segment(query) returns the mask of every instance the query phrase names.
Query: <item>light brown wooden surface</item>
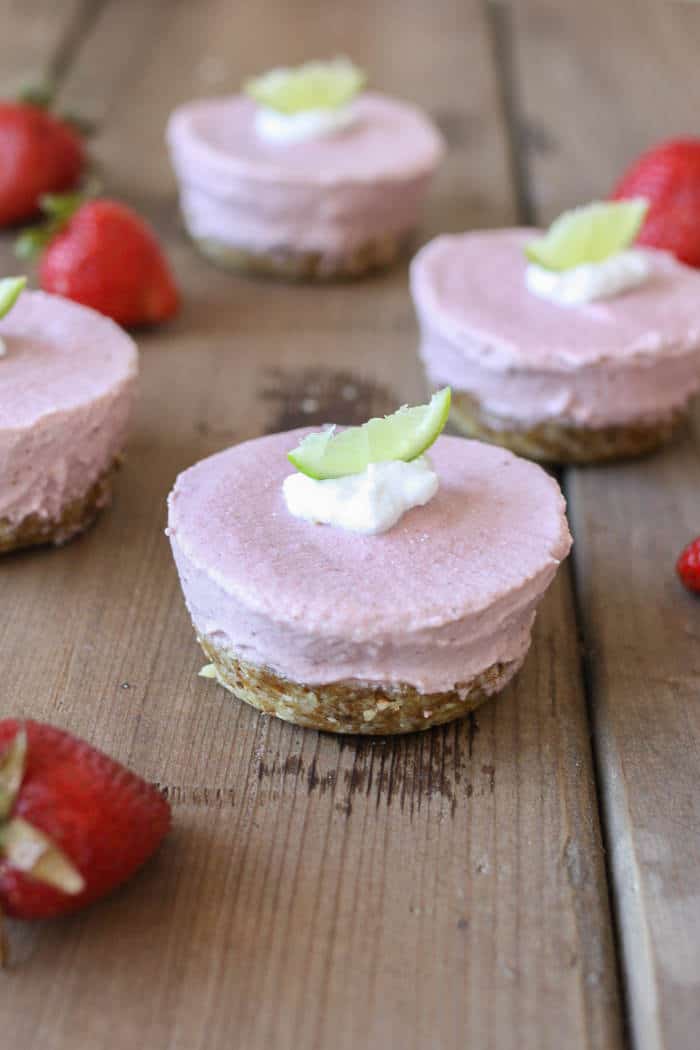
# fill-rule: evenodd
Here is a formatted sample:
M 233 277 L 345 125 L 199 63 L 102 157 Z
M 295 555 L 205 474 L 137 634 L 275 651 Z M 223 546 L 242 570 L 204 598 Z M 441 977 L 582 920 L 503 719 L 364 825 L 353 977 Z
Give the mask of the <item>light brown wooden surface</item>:
M 14 975 L 12 1037 L 27 1046 L 72 1047 L 77 1029 L 87 1046 L 131 1046 L 138 1034 L 149 1047 L 313 1047 L 362 1045 L 544 1047 L 619 1046 L 618 1001 L 570 597 L 565 575 L 545 605 L 533 656 L 515 688 L 472 721 L 418 738 L 373 743 L 324 739 L 260 717 L 194 676 L 202 660 L 194 645 L 163 533 L 163 501 L 177 470 L 224 444 L 308 418 L 359 418 L 422 393 L 405 269 L 370 283 L 319 290 L 239 282 L 200 263 L 177 230 L 172 183 L 160 136 L 168 112 L 177 101 L 207 89 L 235 87 L 244 74 L 285 57 L 286 44 L 260 39 L 260 26 L 233 17 L 226 3 L 181 7 L 170 20 L 145 19 L 140 3 L 106 5 L 76 55 L 60 100 L 75 109 L 88 84 L 91 113 L 105 120 L 94 149 L 111 188 L 149 211 L 168 241 L 188 298 L 180 321 L 143 341 L 143 399 L 116 507 L 89 537 L 55 556 L 16 558 L 4 565 L 3 592 L 15 614 L 0 640 L 11 669 L 7 695 L 23 709 L 74 727 L 162 784 L 175 804 L 175 833 L 157 863 L 118 898 L 76 920 L 16 934 L 21 963 Z M 430 40 L 435 15 L 416 3 L 398 41 L 390 10 L 368 7 L 349 42 L 337 10 L 280 5 L 267 11 L 284 42 L 305 33 L 299 54 L 351 49 L 389 89 L 417 97 L 440 117 L 455 147 L 434 195 L 426 231 L 512 218 L 505 148 L 483 20 L 471 5 Z M 129 39 L 135 25 L 148 63 L 128 66 L 114 54 L 116 41 Z M 308 395 L 320 401 L 317 415 L 303 416 L 300 405 Z M 437 63 L 449 76 L 428 80 Z
M 0 565 L 1 709 L 43 717 L 75 730 L 162 785 L 174 806 L 174 832 L 156 861 L 114 898 L 69 921 L 12 929 L 15 964 L 0 993 L 3 1039 L 24 1050 L 164 1050 L 359 1047 L 597 1050 L 622 1047 L 621 1002 L 608 901 L 611 892 L 625 931 L 624 987 L 630 991 L 639 1046 L 686 1050 L 694 1010 L 693 966 L 691 865 L 697 844 L 697 722 L 692 722 L 694 607 L 675 587 L 667 564 L 697 519 L 697 499 L 688 480 L 698 461 L 693 443 L 642 467 L 575 473 L 568 481 L 577 536 L 579 595 L 591 658 L 591 700 L 616 882 L 606 883 L 571 583 L 565 568 L 543 606 L 528 663 L 513 687 L 467 722 L 403 740 L 338 741 L 265 719 L 195 676 L 200 663 L 164 535 L 164 498 L 178 470 L 226 444 L 305 421 L 357 420 L 423 393 L 405 268 L 359 285 L 301 288 L 234 279 L 197 259 L 180 230 L 162 131 L 170 109 L 188 96 L 234 90 L 251 71 L 316 55 L 350 52 L 385 90 L 414 99 L 435 114 L 449 137 L 450 157 L 436 184 L 422 234 L 512 222 L 530 198 L 543 215 L 604 190 L 628 156 L 661 134 L 662 101 L 677 96 L 676 126 L 692 126 L 691 101 L 666 83 L 676 50 L 690 63 L 691 37 L 666 29 L 662 9 L 673 7 L 670 24 L 692 32 L 695 14 L 675 4 L 648 7 L 656 35 L 648 40 L 637 16 L 616 19 L 603 3 L 562 10 L 552 2 L 485 10 L 478 1 L 393 4 L 270 2 L 245 8 L 219 0 L 194 4 L 130 0 L 58 7 L 30 0 L 13 32 L 12 69 L 60 70 L 60 103 L 100 123 L 93 149 L 108 191 L 139 206 L 157 226 L 184 286 L 185 306 L 175 323 L 142 337 L 142 398 L 115 506 L 89 535 L 65 550 L 8 557 Z M 659 65 L 658 111 L 634 107 L 627 139 L 618 132 L 629 111 L 625 93 L 610 107 L 606 92 L 644 86 L 635 55 Z M 524 155 L 515 134 L 525 115 L 532 154 Z M 657 522 L 676 514 L 661 543 Z
M 23 0 L 4 0 L 0 12 L 0 89 L 3 98 L 12 97 L 25 88 L 45 85 L 59 81 L 70 64 L 81 35 L 86 31 L 96 7 L 95 0 L 32 0 L 28 3 Z
M 699 432 L 697 414 L 693 430 L 676 447 L 647 461 L 597 470 L 571 471 L 567 486 L 576 541 L 574 556 L 588 666 L 596 749 L 629 1001 L 632 1037 L 639 1050 L 697 1047 L 700 1018 L 700 667 L 697 650 L 700 628 L 700 609 L 674 579 L 673 565 L 679 550 L 700 531 Z M 700 87 L 696 66 L 700 45 L 700 9 L 697 5 L 653 2 L 575 5 L 529 0 L 512 8 L 511 28 L 516 45 L 522 115 L 532 134 L 528 172 L 538 216 L 544 220 L 579 201 L 606 195 L 625 166 L 642 150 L 663 138 L 696 132 Z

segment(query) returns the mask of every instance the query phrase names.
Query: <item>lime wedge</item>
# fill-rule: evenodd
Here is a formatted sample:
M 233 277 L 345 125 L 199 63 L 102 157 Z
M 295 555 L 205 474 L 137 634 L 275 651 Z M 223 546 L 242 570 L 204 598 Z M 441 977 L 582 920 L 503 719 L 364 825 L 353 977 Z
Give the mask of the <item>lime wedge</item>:
M 346 58 L 339 58 L 328 62 L 310 62 L 295 68 L 284 68 L 274 69 L 245 83 L 244 91 L 260 104 L 284 114 L 290 115 L 309 110 L 338 108 L 350 101 L 363 87 L 366 81 L 366 74 Z
M 568 211 L 556 219 L 544 236 L 528 244 L 524 250 L 528 259 L 549 270 L 562 271 L 583 264 L 600 262 L 628 248 L 635 239 L 644 220 L 648 206 L 647 199 L 637 198 L 619 202 L 597 202 Z
M 11 309 L 15 304 L 20 294 L 25 287 L 27 282 L 27 278 L 23 276 L 21 277 L 11 277 L 0 279 L 0 318 L 4 317 Z
M 371 419 L 362 426 L 349 428 L 336 434 L 334 427 L 322 432 L 310 434 L 288 455 L 289 460 L 301 472 L 314 479 L 323 480 L 361 473 L 370 463 L 395 460 L 409 461 L 417 458 L 431 446 L 444 428 L 450 410 L 451 390 L 447 387 L 436 393 L 428 404 L 414 407 L 404 406 L 389 416 Z

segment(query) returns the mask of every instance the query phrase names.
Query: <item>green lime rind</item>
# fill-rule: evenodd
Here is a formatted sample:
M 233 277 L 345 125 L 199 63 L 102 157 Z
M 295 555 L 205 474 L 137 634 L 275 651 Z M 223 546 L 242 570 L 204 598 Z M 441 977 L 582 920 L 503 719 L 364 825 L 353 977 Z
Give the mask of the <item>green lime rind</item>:
M 19 277 L 11 277 L 0 279 L 0 318 L 4 317 L 14 306 L 22 291 L 26 287 L 27 279 L 24 275 Z
M 648 201 L 642 197 L 618 202 L 597 202 L 565 212 L 554 221 L 545 235 L 529 243 L 525 249 L 525 254 L 530 261 L 552 271 L 564 271 L 583 264 L 601 262 L 613 255 L 625 250 L 633 243 L 644 221 L 648 207 Z
M 339 58 L 328 62 L 315 61 L 293 68 L 274 69 L 244 83 L 244 91 L 258 103 L 286 115 L 292 115 L 309 110 L 336 109 L 346 104 L 360 92 L 366 83 L 366 74 L 346 58 Z
M 451 389 L 447 387 L 434 394 L 429 404 L 412 407 L 404 406 L 391 415 L 381 418 L 373 418 L 363 425 L 336 432 L 334 428 L 308 435 L 297 447 L 288 453 L 288 458 L 298 471 L 316 480 L 325 480 L 361 473 L 371 463 L 395 460 L 410 461 L 420 456 L 434 443 L 446 424 L 449 414 L 451 399 Z

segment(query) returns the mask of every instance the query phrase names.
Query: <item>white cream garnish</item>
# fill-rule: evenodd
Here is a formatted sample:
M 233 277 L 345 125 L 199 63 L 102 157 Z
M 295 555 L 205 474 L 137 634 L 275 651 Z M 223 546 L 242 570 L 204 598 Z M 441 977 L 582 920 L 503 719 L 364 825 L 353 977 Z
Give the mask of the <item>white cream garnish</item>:
M 381 533 L 391 528 L 408 509 L 426 504 L 437 493 L 439 481 L 427 457 L 422 456 L 410 462 L 388 461 L 371 464 L 361 473 L 334 479 L 316 480 L 300 473 L 289 475 L 283 483 L 283 494 L 289 512 L 294 516 L 317 523 L 332 525 L 346 530 L 369 534 Z
M 285 114 L 268 107 L 261 106 L 257 109 L 255 117 L 255 129 L 258 136 L 268 142 L 280 144 L 287 144 L 325 137 L 343 130 L 356 122 L 359 116 L 351 104 L 335 108 L 324 108 L 301 111 L 293 114 Z
M 583 264 L 563 271 L 552 271 L 534 263 L 528 264 L 525 274 L 526 285 L 529 291 L 538 296 L 561 305 L 577 305 L 615 296 L 626 290 L 644 283 L 650 275 L 651 267 L 648 255 L 643 251 L 633 249 L 615 254 L 600 262 Z

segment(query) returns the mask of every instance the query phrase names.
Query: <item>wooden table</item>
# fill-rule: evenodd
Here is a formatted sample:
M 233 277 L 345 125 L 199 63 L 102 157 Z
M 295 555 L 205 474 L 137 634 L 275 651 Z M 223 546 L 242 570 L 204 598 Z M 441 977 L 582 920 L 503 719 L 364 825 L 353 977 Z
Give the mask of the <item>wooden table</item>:
M 309 57 L 348 53 L 368 69 L 375 85 L 423 104 L 442 125 L 451 147 L 420 234 L 550 219 L 563 208 L 607 193 L 620 169 L 645 146 L 674 132 L 698 132 L 700 5 L 667 0 L 402 1 L 229 3 L 225 0 L 2 0 L 0 71 L 4 91 L 48 75 L 58 83 L 60 103 L 97 123 L 93 150 L 108 189 L 149 215 L 167 246 L 186 296 L 178 321 L 142 337 L 141 404 L 114 507 L 86 537 L 65 549 L 4 558 L 0 567 L 2 712 L 37 716 L 75 730 L 161 785 L 173 805 L 174 830 L 156 861 L 116 896 L 73 919 L 11 930 L 14 967 L 1 979 L 1 1045 L 26 1050 L 311 1050 L 400 1047 L 409 1050 L 605 1050 L 633 1044 L 639 1050 L 690 1050 L 700 1043 L 700 606 L 674 581 L 673 557 L 700 528 L 699 420 L 673 450 L 639 464 L 564 472 L 576 547 L 539 614 L 533 651 L 514 685 L 467 721 L 404 739 L 334 739 L 265 718 L 195 676 L 201 664 L 164 534 L 164 499 L 178 470 L 225 445 L 302 422 L 359 420 L 424 395 L 405 265 L 386 277 L 321 289 L 237 280 L 200 261 L 182 235 L 162 134 L 168 111 L 187 97 L 234 90 L 252 71 Z M 12 273 L 8 239 L 2 263 Z

